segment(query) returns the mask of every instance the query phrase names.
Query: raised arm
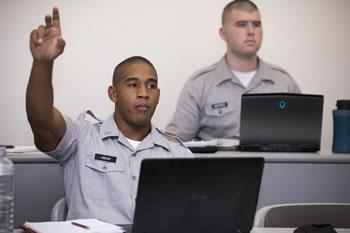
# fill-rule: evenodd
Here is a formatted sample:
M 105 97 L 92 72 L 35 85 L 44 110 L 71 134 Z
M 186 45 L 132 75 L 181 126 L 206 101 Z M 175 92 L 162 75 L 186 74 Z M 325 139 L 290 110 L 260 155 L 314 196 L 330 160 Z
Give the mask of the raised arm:
M 33 58 L 33 63 L 26 94 L 26 107 L 27 117 L 33 131 L 35 144 L 40 150 L 47 151 L 55 149 L 65 133 L 66 125 L 62 115 L 53 105 L 53 98 L 52 73 L 54 60 L 64 51 L 65 42 L 61 35 L 60 18 L 58 8 L 53 8 L 52 16 L 47 14 L 45 17 L 45 26 L 41 25 L 36 29 L 31 32 L 30 39 L 30 48 Z

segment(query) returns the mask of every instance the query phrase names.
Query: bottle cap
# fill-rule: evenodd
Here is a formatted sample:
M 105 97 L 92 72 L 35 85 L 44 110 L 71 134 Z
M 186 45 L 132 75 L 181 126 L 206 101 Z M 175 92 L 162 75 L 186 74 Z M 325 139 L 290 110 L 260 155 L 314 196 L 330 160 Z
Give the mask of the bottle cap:
M 350 100 L 337 100 L 337 101 L 336 105 L 339 110 L 350 110 Z
M 0 156 L 5 156 L 6 154 L 6 147 L 0 147 Z

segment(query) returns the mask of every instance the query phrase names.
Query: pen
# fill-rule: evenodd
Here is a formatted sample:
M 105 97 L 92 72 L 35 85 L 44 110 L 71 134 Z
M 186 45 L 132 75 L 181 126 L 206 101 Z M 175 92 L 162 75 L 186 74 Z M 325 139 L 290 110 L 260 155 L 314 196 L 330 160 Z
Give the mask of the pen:
M 89 228 L 90 230 L 89 226 L 84 225 L 76 222 L 71 222 L 72 224 L 78 227 L 80 227 L 88 230 Z
M 14 145 L 0 145 L 0 147 L 4 147 L 8 149 L 13 148 L 14 148 Z

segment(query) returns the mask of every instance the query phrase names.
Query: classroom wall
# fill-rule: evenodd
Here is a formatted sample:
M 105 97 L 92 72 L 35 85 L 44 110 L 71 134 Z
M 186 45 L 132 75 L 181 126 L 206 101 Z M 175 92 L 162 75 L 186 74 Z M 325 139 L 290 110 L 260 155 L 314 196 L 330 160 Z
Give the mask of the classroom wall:
M 61 13 L 61 23 L 66 46 L 64 53 L 55 63 L 54 72 L 55 104 L 62 112 L 74 118 L 81 112 L 90 108 L 101 118 L 107 117 L 114 109 L 108 98 L 106 89 L 111 82 L 113 69 L 117 63 L 132 55 L 141 55 L 150 59 L 158 69 L 161 99 L 152 122 L 160 128 L 164 128 L 174 112 L 177 99 L 184 83 L 195 70 L 218 61 L 225 53 L 225 44 L 218 36 L 221 12 L 228 0 L 192 0 L 186 1 L 152 0 L 145 1 L 137 0 L 126 1 L 118 0 L 95 1 L 91 0 L 44 0 L 0 0 L 0 7 L 0 110 L 0 144 L 20 144 L 29 145 L 33 144 L 32 133 L 26 119 L 25 106 L 25 92 L 32 61 L 29 49 L 29 35 L 32 29 L 44 23 L 44 15 L 51 12 L 52 6 L 58 6 Z M 337 99 L 345 98 L 350 99 L 350 79 L 348 72 L 350 65 L 350 14 L 350 0 L 294 0 L 255 0 L 262 13 L 264 33 L 263 45 L 259 53 L 264 60 L 284 67 L 295 79 L 304 93 L 323 94 L 325 98 L 322 137 L 322 149 L 331 149 L 333 127 L 332 114 Z

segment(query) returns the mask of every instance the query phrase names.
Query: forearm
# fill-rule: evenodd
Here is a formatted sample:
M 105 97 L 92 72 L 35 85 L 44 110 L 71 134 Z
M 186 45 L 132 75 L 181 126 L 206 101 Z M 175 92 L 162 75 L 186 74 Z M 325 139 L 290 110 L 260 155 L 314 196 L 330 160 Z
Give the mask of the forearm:
M 66 125 L 63 117 L 59 111 L 53 106 L 53 95 L 52 76 L 53 62 L 40 62 L 34 61 L 28 84 L 26 96 L 26 106 L 27 116 L 32 129 L 33 130 L 35 143 L 38 148 L 44 151 L 50 151 L 56 148 L 56 147 L 64 135 L 66 129 Z
M 26 106 L 27 116 L 29 121 L 31 125 L 38 125 L 44 126 L 48 124 L 53 121 L 54 114 L 53 99 L 52 75 L 53 65 L 53 61 L 49 62 L 45 62 L 33 61 L 32 69 L 31 72 L 27 88 L 26 99 Z

